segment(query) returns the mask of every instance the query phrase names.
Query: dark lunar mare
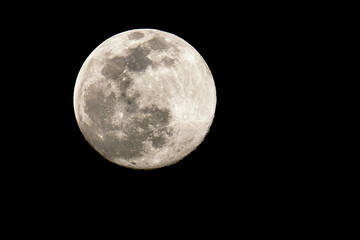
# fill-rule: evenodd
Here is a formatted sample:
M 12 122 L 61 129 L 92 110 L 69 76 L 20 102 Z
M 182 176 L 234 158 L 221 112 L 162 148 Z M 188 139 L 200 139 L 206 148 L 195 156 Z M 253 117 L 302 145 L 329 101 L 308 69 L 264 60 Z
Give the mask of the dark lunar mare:
M 144 33 L 143 33 L 139 31 L 134 31 L 136 32 L 133 32 L 128 35 L 128 39 L 131 40 L 136 40 L 140 39 L 144 37 Z
M 86 103 L 84 111 L 92 121 L 95 127 L 105 127 L 111 129 L 112 124 L 111 123 L 111 115 L 114 111 L 114 107 L 117 100 L 115 93 L 111 93 L 110 95 L 106 97 L 102 90 L 98 88 L 94 85 L 91 85 L 87 90 L 85 96 L 85 103 Z
M 147 48 L 140 45 L 132 49 L 131 47 L 129 50 L 129 54 L 125 59 L 126 64 L 129 70 L 132 71 L 138 72 L 143 71 L 145 71 L 148 66 L 152 65 L 152 61 L 147 57 L 149 54 L 151 50 Z
M 104 76 L 109 79 L 116 79 L 124 72 L 126 65 L 126 63 L 124 57 L 114 57 L 112 58 L 107 60 L 101 72 L 103 76 Z
M 166 144 L 167 138 L 173 135 L 173 129 L 167 126 L 171 120 L 171 114 L 169 110 L 161 108 L 155 105 L 140 108 L 137 101 L 140 96 L 139 91 L 134 94 L 129 94 L 128 90 L 134 84 L 134 80 L 125 70 L 137 72 L 145 71 L 147 67 L 152 66 L 154 63 L 147 57 L 151 50 L 162 50 L 168 47 L 167 43 L 160 38 L 153 38 L 144 45 L 139 45 L 128 50 L 128 55 L 123 57 L 115 57 L 107 59 L 105 65 L 101 71 L 106 80 L 104 81 L 115 81 L 119 87 L 119 94 L 112 93 L 106 97 L 102 90 L 95 86 L 90 86 L 85 95 L 85 112 L 93 122 L 94 126 L 84 126 L 85 130 L 93 142 L 95 146 L 101 146 L 97 150 L 108 159 L 119 158 L 130 160 L 136 157 L 140 157 L 144 155 L 144 142 L 149 140 L 154 148 L 161 148 Z M 115 108 L 117 104 L 125 107 L 124 119 L 129 119 L 118 125 L 111 124 L 111 120 L 116 116 Z M 102 140 L 94 133 L 90 133 L 88 127 L 94 127 L 99 130 L 96 132 L 102 132 Z M 120 131 L 125 135 L 121 139 L 114 134 L 114 131 Z M 167 58 L 166 63 L 171 64 L 174 62 Z
M 165 50 L 169 48 L 170 47 L 168 43 L 162 38 L 158 37 L 155 37 L 151 39 L 146 43 L 150 46 L 151 49 L 156 50 Z

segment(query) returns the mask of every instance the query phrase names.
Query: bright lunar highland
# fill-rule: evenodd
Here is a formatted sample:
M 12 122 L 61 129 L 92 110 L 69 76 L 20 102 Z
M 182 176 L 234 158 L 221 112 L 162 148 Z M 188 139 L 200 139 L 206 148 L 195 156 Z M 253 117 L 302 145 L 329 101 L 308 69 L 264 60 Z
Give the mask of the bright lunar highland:
M 74 107 L 77 123 L 82 133 L 91 146 L 105 158 L 110 161 L 123 166 L 136 169 L 155 169 L 176 163 L 195 149 L 203 140 L 213 121 L 216 105 L 216 90 L 212 75 L 205 61 L 192 46 L 177 36 L 166 32 L 153 29 L 136 29 L 118 34 L 104 41 L 88 56 L 81 68 L 76 80 L 74 92 Z

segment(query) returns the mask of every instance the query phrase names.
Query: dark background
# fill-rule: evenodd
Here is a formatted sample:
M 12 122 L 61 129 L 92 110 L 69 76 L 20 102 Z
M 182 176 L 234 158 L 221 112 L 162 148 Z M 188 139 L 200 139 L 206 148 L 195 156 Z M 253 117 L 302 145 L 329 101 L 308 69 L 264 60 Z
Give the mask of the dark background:
M 301 34 L 302 24 L 296 16 L 296 9 L 290 6 L 285 12 L 274 5 L 245 6 L 240 4 L 196 6 L 186 3 L 162 7 L 153 4 L 134 6 L 104 4 L 93 6 L 50 6 L 24 14 L 11 30 L 9 41 L 16 44 L 20 54 L 13 55 L 15 62 L 24 61 L 23 67 L 13 66 L 12 73 L 21 74 L 21 89 L 20 100 L 24 110 L 10 109 L 22 116 L 11 120 L 22 126 L 17 136 L 26 131 L 27 139 L 15 137 L 9 142 L 23 147 L 11 151 L 9 162 L 16 166 L 6 181 L 12 183 L 6 185 L 15 197 L 10 203 L 16 202 L 30 216 L 39 214 L 46 219 L 53 219 L 64 215 L 68 221 L 83 221 L 98 214 L 107 219 L 107 214 L 120 221 L 125 213 L 129 223 L 161 215 L 163 224 L 177 216 L 185 218 L 196 226 L 197 219 L 217 225 L 224 221 L 230 229 L 239 223 L 228 219 L 244 216 L 241 221 L 250 222 L 257 221 L 259 215 L 265 222 L 280 214 L 285 219 L 295 212 L 304 210 L 307 199 L 301 193 L 307 187 L 310 165 L 302 149 L 309 147 L 297 137 L 303 129 L 303 123 L 310 121 L 299 114 L 299 103 L 296 97 L 302 84 L 306 84 L 299 63 L 308 39 Z M 217 105 L 214 121 L 203 143 L 186 158 L 174 165 L 160 169 L 147 171 L 127 169 L 112 163 L 102 157 L 86 142 L 77 125 L 73 109 L 73 92 L 77 74 L 88 55 L 102 42 L 115 34 L 135 28 L 153 28 L 173 33 L 191 44 L 204 58 L 214 77 L 217 93 Z

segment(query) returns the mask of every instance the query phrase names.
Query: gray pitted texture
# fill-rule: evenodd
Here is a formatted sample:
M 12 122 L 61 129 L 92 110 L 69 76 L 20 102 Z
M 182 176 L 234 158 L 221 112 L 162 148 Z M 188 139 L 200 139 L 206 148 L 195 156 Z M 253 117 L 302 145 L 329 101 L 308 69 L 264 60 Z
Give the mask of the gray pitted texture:
M 160 38 L 153 38 L 144 44 L 130 49 L 127 56 L 108 58 L 101 72 L 106 80 L 115 81 L 118 86 L 119 92 L 117 96 L 113 93 L 108 97 L 98 88 L 94 87 L 89 89 L 85 97 L 86 106 L 85 111 L 98 128 L 104 132 L 101 142 L 97 143 L 101 145 L 101 151 L 111 156 L 130 160 L 132 158 L 143 156 L 145 142 L 150 142 L 153 148 L 160 148 L 166 144 L 167 138 L 173 134 L 173 130 L 167 126 L 171 120 L 171 112 L 167 109 L 162 109 L 155 105 L 140 108 L 137 101 L 141 97 L 139 92 L 129 94 L 129 89 L 134 85 L 134 80 L 128 72 L 136 72 L 145 71 L 147 67 L 152 66 L 153 62 L 147 57 L 151 50 L 160 50 L 168 48 L 167 43 Z M 111 120 L 116 116 L 115 108 L 117 104 L 123 106 L 125 110 L 123 113 L 128 121 L 118 125 L 114 125 Z M 105 133 L 109 129 L 121 131 L 123 135 L 122 139 L 110 133 Z M 173 60 L 169 58 L 164 60 L 164 64 L 172 64 Z M 140 34 L 128 35 L 132 38 L 140 37 Z

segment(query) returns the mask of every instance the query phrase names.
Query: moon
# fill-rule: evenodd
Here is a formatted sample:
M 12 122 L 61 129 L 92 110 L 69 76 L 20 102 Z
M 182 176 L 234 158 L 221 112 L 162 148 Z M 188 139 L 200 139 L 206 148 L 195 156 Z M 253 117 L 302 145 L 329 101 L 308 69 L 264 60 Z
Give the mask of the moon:
M 216 90 L 214 80 L 209 68 L 199 53 L 187 42 L 173 34 L 155 29 L 136 29 L 117 34 L 107 39 L 92 51 L 83 64 L 78 74 L 75 85 L 73 99 L 75 116 L 79 127 L 87 142 L 100 154 L 109 161 L 128 168 L 139 169 L 154 169 L 164 167 L 178 162 L 198 147 L 205 137 L 213 121 L 216 105 Z

